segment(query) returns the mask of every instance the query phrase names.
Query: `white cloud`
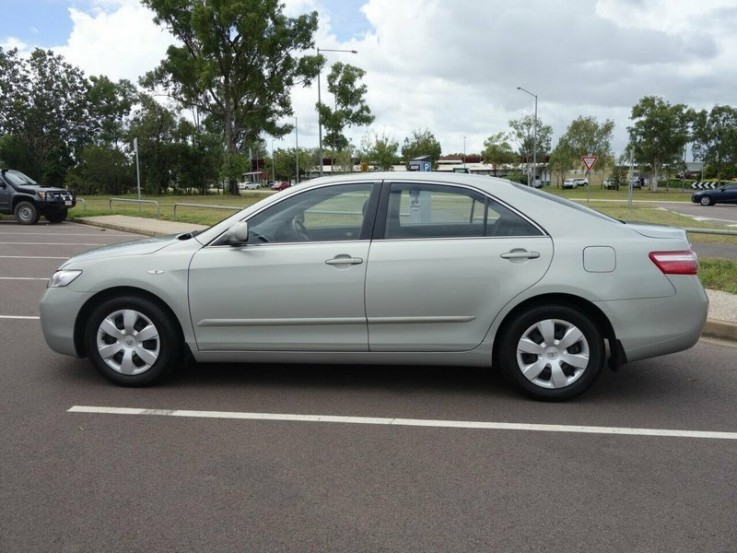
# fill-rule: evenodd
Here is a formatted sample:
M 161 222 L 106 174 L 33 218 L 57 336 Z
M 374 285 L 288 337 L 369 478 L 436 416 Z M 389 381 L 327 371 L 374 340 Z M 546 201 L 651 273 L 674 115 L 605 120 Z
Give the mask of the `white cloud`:
M 66 45 L 54 49 L 69 62 L 81 68 L 89 75 L 105 74 L 113 80 L 128 79 L 134 82 L 148 71 L 154 69 L 165 56 L 167 47 L 174 42 L 173 37 L 163 28 L 154 24 L 152 12 L 145 8 L 136 0 L 116 0 L 96 3 L 91 13 L 75 8 L 70 8 L 70 14 L 73 24 L 73 28 Z
M 340 60 L 358 65 L 367 71 L 368 101 L 377 119 L 372 129 L 355 129 L 348 131 L 355 145 L 371 130 L 388 135 L 400 143 L 416 129 L 429 129 L 438 137 L 445 153 L 462 151 L 465 136 L 467 152 L 478 152 L 489 135 L 508 129 L 508 121 L 533 112 L 533 98 L 516 90 L 519 85 L 537 94 L 539 118 L 554 129 L 553 145 L 576 117 L 590 115 L 615 121 L 615 152 L 623 151 L 631 107 L 643 96 L 655 95 L 700 109 L 719 104 L 737 105 L 737 71 L 733 70 L 737 49 L 737 3 L 733 0 L 571 0 L 559 3 L 548 0 L 466 0 L 458 3 L 445 0 L 365 0 L 360 9 L 370 26 L 348 42 L 337 39 L 345 29 L 334 29 L 331 8 L 339 5 L 344 22 L 347 0 L 285 0 L 287 15 L 294 16 L 314 10 L 320 13 L 320 26 L 314 42 L 322 48 L 356 49 L 358 55 L 328 53 L 328 63 Z M 92 8 L 70 10 L 74 26 L 66 44 L 54 49 L 89 75 L 104 73 L 113 79 L 126 78 L 135 81 L 160 63 L 173 39 L 162 27 L 154 25 L 152 13 L 135 0 L 92 0 Z M 299 119 L 300 146 L 317 146 L 316 87 L 293 90 L 294 113 Z M 283 140 L 284 146 L 294 145 L 294 135 Z M 22 50 L 30 47 L 16 40 Z
M 24 53 L 29 51 L 30 46 L 26 43 L 19 39 L 14 37 L 8 37 L 0 44 L 0 48 L 7 50 L 17 49 L 19 52 Z

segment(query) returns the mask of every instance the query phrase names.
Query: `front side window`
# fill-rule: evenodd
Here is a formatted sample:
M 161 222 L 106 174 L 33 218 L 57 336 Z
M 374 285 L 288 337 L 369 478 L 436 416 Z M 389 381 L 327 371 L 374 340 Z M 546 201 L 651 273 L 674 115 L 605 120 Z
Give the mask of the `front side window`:
M 258 244 L 276 242 L 280 243 L 310 241 L 336 241 L 357 240 L 361 238 L 366 210 L 373 187 L 371 183 L 360 183 L 325 187 L 307 191 L 288 198 L 248 219 L 249 233 L 249 243 Z
M 448 238 L 504 236 L 536 236 L 542 234 L 539 229 L 519 215 L 492 199 L 478 192 L 463 188 L 429 184 L 397 183 L 391 185 L 385 233 L 386 239 L 417 238 Z

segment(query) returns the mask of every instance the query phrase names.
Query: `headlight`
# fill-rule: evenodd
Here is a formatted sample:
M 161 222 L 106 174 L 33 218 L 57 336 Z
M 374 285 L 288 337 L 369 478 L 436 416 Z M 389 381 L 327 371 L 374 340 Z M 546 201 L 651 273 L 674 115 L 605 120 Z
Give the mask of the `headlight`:
M 61 270 L 54 273 L 50 279 L 47 285 L 48 288 L 52 288 L 65 287 L 67 286 L 80 275 L 82 274 L 82 270 Z
M 46 199 L 46 192 L 44 191 L 39 191 L 38 194 L 39 198 L 41 201 L 45 201 Z

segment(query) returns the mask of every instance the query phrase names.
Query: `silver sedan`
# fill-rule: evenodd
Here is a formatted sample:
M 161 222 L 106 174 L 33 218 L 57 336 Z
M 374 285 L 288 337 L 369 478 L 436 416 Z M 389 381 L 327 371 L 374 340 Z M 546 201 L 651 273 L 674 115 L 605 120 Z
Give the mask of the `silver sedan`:
M 315 180 L 272 196 L 199 233 L 149 239 L 94 250 L 68 260 L 55 272 L 41 301 L 42 328 L 48 345 L 59 353 L 89 358 L 102 375 L 118 385 L 141 386 L 155 382 L 175 368 L 185 352 L 199 362 L 236 362 L 402 364 L 497 367 L 523 392 L 538 399 L 561 400 L 576 396 L 591 386 L 606 363 L 615 369 L 624 363 L 685 350 L 698 341 L 709 303 L 697 275 L 697 260 L 681 228 L 626 224 L 547 193 L 496 178 L 446 173 L 364 173 Z

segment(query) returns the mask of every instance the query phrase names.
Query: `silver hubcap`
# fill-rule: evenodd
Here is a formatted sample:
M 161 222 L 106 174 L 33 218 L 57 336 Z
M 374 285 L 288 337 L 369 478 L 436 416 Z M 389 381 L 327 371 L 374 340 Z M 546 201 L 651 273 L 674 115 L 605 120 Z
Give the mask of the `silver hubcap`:
M 566 321 L 554 319 L 537 322 L 524 332 L 517 346 L 517 363 L 522 374 L 532 383 L 543 388 L 554 389 L 566 387 L 577 381 L 583 374 L 589 364 L 590 356 L 589 345 L 583 334 L 577 327 Z
M 138 311 L 127 309 L 113 312 L 102 321 L 97 331 L 97 344 L 98 352 L 106 364 L 116 372 L 126 375 L 136 375 L 147 371 L 157 361 L 160 351 L 160 343 L 159 332 L 150 319 Z
M 18 216 L 23 220 L 30 220 L 32 216 L 32 211 L 29 207 L 24 207 L 19 210 Z

